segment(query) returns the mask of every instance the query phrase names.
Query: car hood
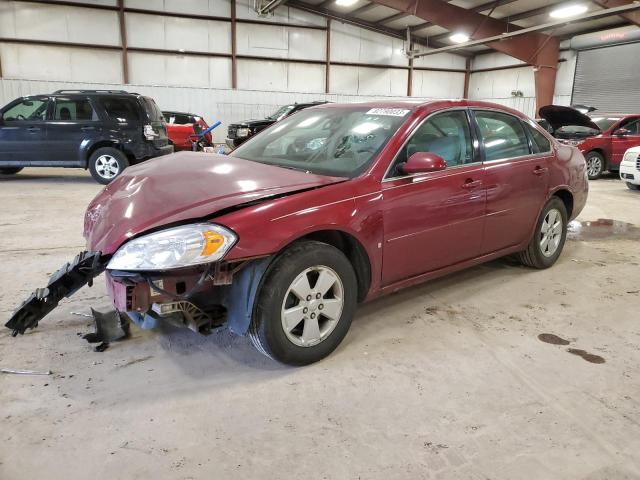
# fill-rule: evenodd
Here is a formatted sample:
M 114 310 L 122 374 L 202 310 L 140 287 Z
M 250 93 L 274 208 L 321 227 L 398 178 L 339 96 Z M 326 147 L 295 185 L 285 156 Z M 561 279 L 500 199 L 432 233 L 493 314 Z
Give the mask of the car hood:
M 277 121 L 270 119 L 251 119 L 253 120 L 248 120 L 237 123 L 232 124 L 229 126 L 238 127 L 260 127 L 267 126 L 271 125 Z
M 547 105 L 539 109 L 539 116 L 544 119 L 547 120 L 554 130 L 557 130 L 562 127 L 567 126 L 579 126 L 591 128 L 600 131 L 599 127 L 592 121 L 590 117 L 585 114 L 580 112 L 574 108 L 565 106 L 553 105 Z
M 85 214 L 84 231 L 88 250 L 112 254 L 127 240 L 147 231 L 154 230 L 160 227 L 192 221 L 209 219 L 217 212 L 261 200 L 345 181 L 345 178 L 316 175 L 245 160 L 231 156 L 191 152 L 180 152 L 153 159 L 126 169 L 122 174 L 100 192 L 89 206 Z

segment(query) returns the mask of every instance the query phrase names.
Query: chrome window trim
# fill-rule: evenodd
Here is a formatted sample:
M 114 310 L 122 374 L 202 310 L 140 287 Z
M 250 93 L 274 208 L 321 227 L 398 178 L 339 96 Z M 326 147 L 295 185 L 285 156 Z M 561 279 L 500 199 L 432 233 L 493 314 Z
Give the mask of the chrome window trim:
M 468 112 L 469 107 L 460 106 L 456 107 L 447 108 L 433 112 L 426 116 L 409 134 L 390 162 L 383 176 L 382 183 L 395 180 L 402 179 L 426 176 L 438 172 L 427 172 L 401 176 L 389 177 L 387 176 L 394 165 L 398 157 L 409 141 L 422 125 L 432 117 L 439 114 L 456 111 Z M 474 134 L 471 122 L 472 121 L 467 114 L 467 120 L 469 124 L 469 132 L 471 137 L 474 153 L 478 146 L 473 143 L 477 141 Z M 481 160 L 465 164 L 448 167 L 446 170 L 450 170 L 483 163 Z

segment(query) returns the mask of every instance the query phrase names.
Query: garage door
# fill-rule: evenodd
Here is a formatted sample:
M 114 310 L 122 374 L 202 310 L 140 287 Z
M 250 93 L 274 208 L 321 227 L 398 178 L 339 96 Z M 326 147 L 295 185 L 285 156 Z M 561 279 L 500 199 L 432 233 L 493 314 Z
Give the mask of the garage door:
M 581 51 L 578 54 L 572 100 L 572 104 L 580 104 L 593 106 L 604 112 L 636 113 L 640 112 L 640 60 L 640 43 L 628 44 Z

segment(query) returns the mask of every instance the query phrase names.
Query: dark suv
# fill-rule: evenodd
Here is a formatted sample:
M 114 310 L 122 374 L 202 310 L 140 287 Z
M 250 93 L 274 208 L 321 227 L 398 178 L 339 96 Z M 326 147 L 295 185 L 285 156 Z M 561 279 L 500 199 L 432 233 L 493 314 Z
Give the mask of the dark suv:
M 148 159 L 173 152 L 173 148 L 168 139 L 165 122 L 162 113 L 152 98 L 123 91 L 83 90 L 60 90 L 48 95 L 38 95 L 19 98 L 0 109 L 0 174 L 14 174 L 26 167 L 71 167 L 88 168 L 95 180 L 102 184 L 108 184 L 129 165 Z
M 257 119 L 249 120 L 229 125 L 226 143 L 229 148 L 234 149 L 238 147 L 252 136 L 265 129 L 271 125 L 301 110 L 313 106 L 329 103 L 325 101 L 315 101 L 306 103 L 296 103 L 287 105 L 280 107 L 277 111 L 263 119 Z

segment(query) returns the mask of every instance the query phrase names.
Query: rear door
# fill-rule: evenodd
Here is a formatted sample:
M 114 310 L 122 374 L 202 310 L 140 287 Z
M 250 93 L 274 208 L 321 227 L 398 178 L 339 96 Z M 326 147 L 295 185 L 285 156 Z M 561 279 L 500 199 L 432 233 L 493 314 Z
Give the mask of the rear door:
M 47 155 L 48 160 L 57 165 L 66 166 L 86 166 L 86 159 L 84 153 L 86 146 L 92 144 L 97 138 L 102 136 L 102 124 L 92 103 L 87 96 L 74 96 L 65 97 L 55 97 L 52 101 L 52 115 L 48 127 L 47 144 L 49 148 Z
M 413 132 L 399 153 L 382 183 L 384 206 L 383 284 L 386 285 L 464 261 L 478 256 L 481 244 L 485 210 L 485 191 L 483 187 L 483 166 L 475 149 L 467 109 L 453 109 L 431 115 Z M 447 162 L 447 169 L 440 171 L 411 175 L 403 174 L 399 166 L 415 152 L 431 152 L 439 155 Z
M 629 133 L 624 135 L 617 135 L 612 132 L 611 145 L 612 153 L 608 167 L 617 170 L 627 149 L 640 145 L 640 118 L 634 118 L 629 120 L 622 122 L 618 128 L 623 128 L 629 130 Z
M 533 131 L 530 136 L 526 130 L 536 130 L 532 125 L 522 121 L 518 117 L 499 111 L 474 109 L 475 122 L 484 159 L 485 175 L 484 179 L 487 199 L 485 226 L 481 251 L 483 255 L 520 244 L 528 238 L 545 200 L 548 186 L 548 164 L 553 154 L 550 142 L 540 132 L 534 131 L 543 137 L 540 141 L 541 147 L 534 147 L 532 141 Z
M 47 149 L 45 143 L 47 132 L 47 127 L 46 123 L 49 101 L 48 97 L 30 97 L 17 100 L 8 105 L 2 112 L 2 118 L 0 122 L 0 166 L 21 166 L 40 163 L 44 165 Z

